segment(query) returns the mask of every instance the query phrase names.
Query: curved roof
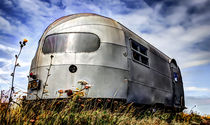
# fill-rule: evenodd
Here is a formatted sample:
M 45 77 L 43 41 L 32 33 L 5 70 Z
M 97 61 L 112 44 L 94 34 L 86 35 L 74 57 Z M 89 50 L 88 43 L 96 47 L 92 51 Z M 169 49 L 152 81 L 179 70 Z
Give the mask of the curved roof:
M 110 24 L 115 27 L 120 28 L 118 27 L 122 25 L 120 24 L 116 21 L 110 18 L 102 16 L 97 14 L 91 13 L 78 13 L 80 14 L 75 14 L 64 16 L 60 18 L 59 18 L 49 25 L 45 30 L 43 35 L 42 36 L 44 35 L 50 30 L 63 23 L 67 21 L 82 17 L 91 16 L 96 16 L 106 19 L 110 20 L 105 22 L 108 24 Z
M 146 43 L 153 48 L 156 52 L 160 53 L 159 55 L 164 58 L 169 62 L 169 61 L 171 58 L 166 55 L 155 47 L 146 41 L 142 38 L 140 37 L 132 31 L 130 30 L 129 29 L 118 22 L 110 18 L 102 16 L 97 14 L 91 13 L 78 13 L 80 14 L 75 14 L 64 16 L 56 20 L 47 27 L 44 32 L 40 40 L 48 33 L 48 31 L 52 30 L 52 29 L 61 24 L 74 19 L 82 17 L 92 16 L 101 17 L 101 19 L 99 20 L 91 20 L 91 22 L 82 22 L 86 24 L 91 23 L 93 24 L 98 23 L 105 25 L 107 25 L 115 28 L 127 30 L 127 31 L 132 32 L 132 33 L 140 38 Z

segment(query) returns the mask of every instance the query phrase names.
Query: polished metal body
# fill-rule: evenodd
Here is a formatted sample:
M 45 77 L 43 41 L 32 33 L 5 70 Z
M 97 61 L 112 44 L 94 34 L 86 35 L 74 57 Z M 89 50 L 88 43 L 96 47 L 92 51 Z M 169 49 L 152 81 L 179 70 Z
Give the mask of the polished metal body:
M 94 14 L 76 14 L 74 15 L 66 16 L 59 19 L 54 22 L 46 29 L 41 38 L 39 44 L 36 54 L 32 61 L 30 72 L 33 72 L 41 82 L 40 89 L 38 90 L 28 90 L 27 100 L 34 100 L 39 98 L 44 99 L 64 98 L 68 98 L 68 95 L 64 93 L 60 95 L 59 90 L 66 90 L 70 89 L 75 91 L 82 86 L 77 81 L 85 81 L 92 87 L 85 91 L 85 98 L 105 98 L 124 99 L 128 102 L 132 102 L 140 104 L 163 104 L 167 106 L 175 106 L 179 108 L 184 107 L 184 96 L 183 85 L 179 68 L 177 65 L 175 60 L 168 57 L 153 46 L 119 23 L 112 19 Z M 99 47 L 95 51 L 87 52 L 73 52 L 75 51 L 52 53 L 43 53 L 43 47 L 47 37 L 58 34 L 74 34 L 77 33 L 90 33 L 98 36 L 100 43 Z M 134 51 L 131 46 L 131 40 L 135 41 L 144 47 L 146 54 L 141 56 L 144 63 L 134 59 L 132 55 Z M 74 65 L 78 68 L 74 74 L 69 71 L 69 65 Z M 178 73 L 178 80 L 174 79 L 174 72 Z M 91 44 L 80 43 L 80 44 L 87 47 L 91 46 Z M 67 44 L 67 48 L 72 45 Z

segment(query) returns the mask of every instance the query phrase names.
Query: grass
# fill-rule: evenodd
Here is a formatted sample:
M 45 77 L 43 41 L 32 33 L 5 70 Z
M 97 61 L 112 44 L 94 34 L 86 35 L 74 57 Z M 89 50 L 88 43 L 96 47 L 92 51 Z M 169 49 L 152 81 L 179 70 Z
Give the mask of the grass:
M 64 125 L 66 124 L 73 125 L 71 124 L 82 125 L 86 124 L 95 125 L 107 124 L 112 125 L 145 125 L 152 124 L 157 125 L 161 124 L 165 125 L 172 124 L 209 124 L 207 120 L 210 120 L 210 116 L 201 116 L 194 113 L 189 114 L 183 113 L 168 113 L 158 110 L 156 112 L 152 112 L 149 109 L 145 110 L 140 110 L 136 107 L 131 104 L 125 104 L 121 102 L 108 99 L 107 100 L 97 99 L 88 99 L 84 100 L 80 98 L 81 97 L 77 95 L 68 100 L 34 101 L 32 102 L 20 101 L 20 106 L 16 105 L 11 106 L 8 111 L 6 106 L 1 105 L 0 110 L 1 111 L 0 118 L 0 122 L 2 125 L 7 124 L 20 124 L 20 125 L 24 124 L 46 125 L 44 124 Z

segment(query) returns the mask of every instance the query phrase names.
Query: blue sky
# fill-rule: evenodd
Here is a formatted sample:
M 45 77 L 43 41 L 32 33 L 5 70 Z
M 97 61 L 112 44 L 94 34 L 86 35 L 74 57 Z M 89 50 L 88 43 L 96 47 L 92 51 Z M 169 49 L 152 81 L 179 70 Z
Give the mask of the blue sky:
M 181 69 L 184 83 L 186 104 L 189 110 L 195 105 L 197 106 L 194 110 L 203 114 L 210 114 L 210 13 L 210 0 L 130 0 L 61 0 L 63 1 L 55 0 L 1 0 L 0 5 L 0 89 L 9 89 L 11 82 L 11 76 L 14 60 L 14 56 L 18 51 L 19 41 L 26 38 L 30 41 L 24 49 L 19 62 L 22 67 L 17 69 L 17 74 L 15 80 L 16 91 L 21 90 L 26 92 L 27 84 L 27 76 L 29 71 L 30 63 L 35 53 L 40 37 L 47 26 L 58 18 L 66 15 L 78 13 L 94 13 L 109 17 L 116 20 L 133 31 L 172 58 L 176 59 Z

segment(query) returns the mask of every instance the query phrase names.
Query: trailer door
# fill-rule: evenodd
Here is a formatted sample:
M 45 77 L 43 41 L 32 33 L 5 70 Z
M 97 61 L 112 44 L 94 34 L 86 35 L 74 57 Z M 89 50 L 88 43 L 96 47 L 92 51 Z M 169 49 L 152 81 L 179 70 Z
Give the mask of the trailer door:
M 179 107 L 181 107 L 179 106 L 184 107 L 184 97 L 183 84 L 180 70 L 178 66 L 177 67 L 176 62 L 172 61 L 170 65 L 171 65 L 172 82 L 173 84 L 173 99 L 174 105 Z

